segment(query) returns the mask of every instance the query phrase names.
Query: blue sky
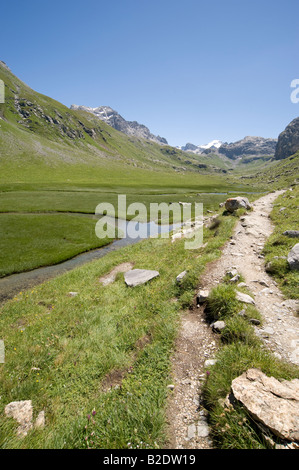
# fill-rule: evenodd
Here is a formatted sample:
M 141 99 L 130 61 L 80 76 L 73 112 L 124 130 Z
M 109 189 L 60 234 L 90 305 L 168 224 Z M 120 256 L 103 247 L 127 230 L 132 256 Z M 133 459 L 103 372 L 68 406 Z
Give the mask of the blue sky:
M 127 120 L 135 120 L 149 127 L 152 132 L 166 138 L 171 145 L 178 146 L 187 143 L 204 144 L 214 139 L 230 142 L 238 140 L 247 135 L 277 137 L 290 121 L 299 115 L 299 105 L 291 102 L 291 81 L 299 77 L 299 0 L 181 0 L 88 0 L 82 1 L 70 0 L 16 0 L 1 5 L 1 26 L 0 30 L 1 50 L 0 59 L 7 63 L 14 73 L 32 88 L 57 100 L 68 106 L 75 103 L 92 107 L 107 105 L 115 109 Z

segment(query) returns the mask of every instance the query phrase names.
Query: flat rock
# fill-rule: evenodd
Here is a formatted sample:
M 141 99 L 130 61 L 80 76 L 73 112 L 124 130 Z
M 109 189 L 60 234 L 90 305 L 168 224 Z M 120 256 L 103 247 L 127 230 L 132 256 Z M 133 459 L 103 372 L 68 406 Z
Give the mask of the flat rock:
M 240 376 L 232 381 L 232 392 L 234 396 L 248 411 L 253 418 L 261 423 L 272 431 L 277 437 L 291 441 L 299 441 L 299 379 L 279 381 L 273 377 L 269 377 L 259 370 L 254 368 L 248 370 Z
M 26 400 L 22 401 L 17 401 L 11 402 L 5 406 L 5 412 L 6 416 L 14 418 L 20 425 L 17 430 L 17 434 L 22 436 L 26 436 L 28 432 L 32 427 L 32 421 L 33 411 L 32 404 L 31 400 Z
M 156 277 L 159 276 L 159 272 L 154 270 L 137 269 L 133 269 L 125 273 L 125 282 L 127 286 L 134 287 L 143 284 Z

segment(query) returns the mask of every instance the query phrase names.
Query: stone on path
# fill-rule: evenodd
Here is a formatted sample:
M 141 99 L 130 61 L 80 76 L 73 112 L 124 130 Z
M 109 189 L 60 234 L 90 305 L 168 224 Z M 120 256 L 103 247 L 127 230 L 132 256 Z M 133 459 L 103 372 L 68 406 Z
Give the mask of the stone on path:
M 240 376 L 232 381 L 232 392 L 234 396 L 248 411 L 253 418 L 261 423 L 272 431 L 279 438 L 291 441 L 299 441 L 299 379 L 279 381 L 273 377 L 269 377 L 259 370 L 254 368 L 248 370 Z
M 199 291 L 197 295 L 197 304 L 199 304 L 203 303 L 207 301 L 209 296 L 209 290 L 199 290 Z
M 143 284 L 156 277 L 159 276 L 159 272 L 154 270 L 137 269 L 133 269 L 125 273 L 125 282 L 127 286 L 134 287 Z

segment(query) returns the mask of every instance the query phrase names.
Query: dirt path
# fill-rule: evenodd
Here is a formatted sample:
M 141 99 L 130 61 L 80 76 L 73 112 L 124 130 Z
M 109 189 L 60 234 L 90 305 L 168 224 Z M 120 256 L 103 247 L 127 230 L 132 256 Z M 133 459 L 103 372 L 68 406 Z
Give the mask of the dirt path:
M 272 209 L 273 201 L 283 192 L 277 191 L 260 198 L 253 205 L 254 210 L 239 220 L 234 231 L 233 237 L 224 247 L 222 257 L 209 265 L 201 279 L 201 288 L 208 289 L 214 287 L 217 283 L 221 282 L 227 270 L 234 267 L 244 276 L 247 285 L 253 295 L 257 307 L 263 318 L 263 328 L 255 327 L 256 334 L 263 338 L 266 345 L 276 355 L 284 360 L 299 365 L 299 318 L 295 314 L 298 302 L 285 299 L 273 280 L 264 270 L 264 259 L 259 255 L 266 240 L 273 231 L 273 227 L 268 216 Z M 173 391 L 168 405 L 169 440 L 168 447 L 178 449 L 207 449 L 212 448 L 212 443 L 209 438 L 207 421 L 203 411 L 199 407 L 201 384 L 204 379 L 205 361 L 213 358 L 216 351 L 218 338 L 211 330 L 205 321 L 203 312 L 200 308 L 185 313 L 181 320 L 181 326 L 173 359 Z

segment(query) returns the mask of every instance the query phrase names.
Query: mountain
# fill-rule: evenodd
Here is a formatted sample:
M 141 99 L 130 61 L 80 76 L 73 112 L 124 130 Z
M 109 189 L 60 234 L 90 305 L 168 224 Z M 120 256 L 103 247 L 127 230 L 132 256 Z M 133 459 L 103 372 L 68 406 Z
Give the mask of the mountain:
M 182 150 L 187 152 L 191 152 L 199 155 L 205 153 L 215 150 L 216 151 L 221 146 L 222 142 L 218 140 L 214 140 L 209 143 L 205 145 L 198 146 L 191 143 L 187 143 L 185 146 L 179 147 Z
M 234 143 L 225 143 L 220 146 L 218 150 L 220 154 L 222 154 L 231 159 L 237 159 L 241 157 L 254 156 L 267 156 L 274 155 L 277 142 L 277 139 L 258 137 L 248 136 Z
M 167 176 L 172 173 L 176 179 L 178 174 L 188 171 L 207 175 L 215 172 L 215 166 L 208 164 L 202 164 L 196 159 L 182 151 L 163 142 L 157 142 L 143 138 L 147 133 L 142 136 L 129 135 L 115 129 L 94 114 L 82 109 L 72 109 L 45 95 L 36 92 L 11 72 L 8 66 L 0 60 L 0 83 L 5 82 L 5 102 L 0 104 L 0 183 L 7 184 L 12 181 L 25 182 L 70 181 L 80 180 L 89 181 L 103 181 L 107 184 L 118 175 L 120 179 L 131 180 L 135 173 L 137 178 L 159 172 Z M 137 125 L 144 130 L 145 126 Z
M 277 139 L 272 139 L 268 138 L 247 136 L 243 139 L 232 143 L 223 143 L 218 140 L 214 140 L 206 145 L 197 146 L 188 142 L 184 147 L 180 147 L 181 150 L 194 153 L 198 155 L 210 154 L 223 155 L 230 159 L 235 160 L 244 157 L 254 156 L 257 157 L 274 155 L 277 142 Z
M 117 130 L 124 133 L 129 136 L 133 136 L 147 140 L 150 140 L 160 144 L 168 144 L 167 140 L 162 137 L 153 135 L 148 128 L 144 124 L 140 124 L 136 121 L 128 121 L 123 118 L 118 112 L 107 106 L 101 106 L 94 108 L 78 105 L 73 104 L 69 109 L 76 110 L 82 110 L 91 113 L 101 120 L 105 122 L 112 127 Z
M 281 132 L 279 136 L 275 153 L 275 159 L 278 160 L 284 159 L 292 155 L 299 150 L 299 117 L 297 117 L 289 124 L 287 126 L 284 131 Z

